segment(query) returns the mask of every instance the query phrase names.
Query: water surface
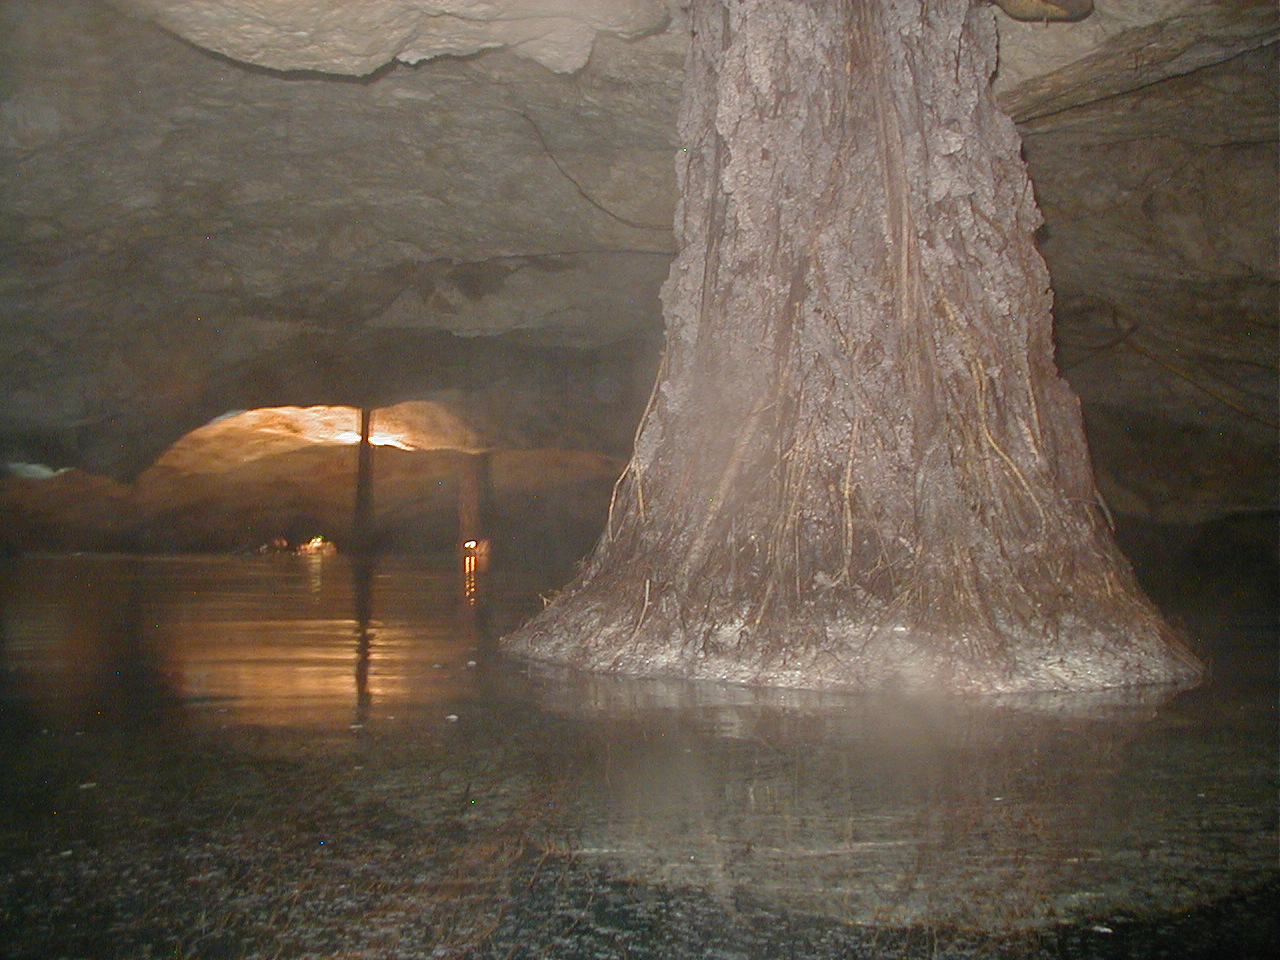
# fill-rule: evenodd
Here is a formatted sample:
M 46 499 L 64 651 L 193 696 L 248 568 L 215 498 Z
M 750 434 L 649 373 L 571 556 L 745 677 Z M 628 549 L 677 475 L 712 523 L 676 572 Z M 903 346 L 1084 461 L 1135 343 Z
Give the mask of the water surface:
M 481 610 L 467 604 L 451 558 L 383 558 L 366 580 L 344 556 L 169 557 L 45 556 L 11 561 L 4 574 L 0 735 L 0 925 L 14 931 L 6 957 L 535 956 L 539 957 L 1158 956 L 1166 943 L 1245 949 L 1269 936 L 1277 869 L 1274 620 L 1247 603 L 1207 610 L 1196 628 L 1219 660 L 1216 682 L 1196 692 L 959 701 L 788 692 L 586 677 L 501 661 L 490 640 L 538 607 L 537 589 L 512 571 L 493 570 Z

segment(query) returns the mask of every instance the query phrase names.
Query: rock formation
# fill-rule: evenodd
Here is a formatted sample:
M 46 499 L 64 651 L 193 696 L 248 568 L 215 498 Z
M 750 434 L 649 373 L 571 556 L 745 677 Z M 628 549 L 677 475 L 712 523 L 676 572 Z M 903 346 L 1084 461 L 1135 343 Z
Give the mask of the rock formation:
M 498 443 L 625 454 L 653 375 L 662 329 L 657 293 L 673 254 L 675 120 L 688 27 L 681 5 L 663 0 L 372 0 L 358 4 L 285 0 L 10 0 L 0 13 L 0 458 L 131 481 L 184 433 L 230 410 L 313 404 L 376 406 L 433 398 Z M 1018 122 L 1046 224 L 1039 239 L 1055 280 L 1058 361 L 1083 400 L 1101 488 L 1114 512 L 1153 520 L 1196 520 L 1276 506 L 1277 14 L 1273 4 L 1187 0 L 1099 0 L 1091 16 L 1076 23 L 1015 22 L 1000 12 L 999 98 Z

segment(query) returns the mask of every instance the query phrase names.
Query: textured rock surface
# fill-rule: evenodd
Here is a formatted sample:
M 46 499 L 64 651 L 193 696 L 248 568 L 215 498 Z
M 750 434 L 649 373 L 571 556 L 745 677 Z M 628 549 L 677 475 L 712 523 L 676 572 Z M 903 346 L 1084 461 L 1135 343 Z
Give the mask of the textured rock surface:
M 578 71 L 587 61 L 598 33 L 633 38 L 663 28 L 668 18 L 665 0 L 362 0 L 357 4 L 346 0 L 117 0 L 117 6 L 157 22 L 195 44 L 243 61 L 282 70 L 315 70 L 340 74 L 367 75 L 395 59 L 410 64 L 445 55 L 462 56 L 502 46 L 558 72 Z
M 1041 244 L 1054 278 L 1060 365 L 1084 402 L 1100 488 L 1115 511 L 1157 520 L 1197 521 L 1276 504 L 1277 254 L 1277 12 L 1273 4 L 1135 0 L 1099 4 L 1094 16 L 1066 31 L 1019 23 L 1003 24 L 1001 70 L 996 86 L 1006 107 L 1020 120 L 1026 154 L 1046 222 Z
M 0 459 L 74 465 L 128 480 L 184 432 L 230 409 L 313 403 L 381 405 L 444 393 L 517 443 L 623 452 L 646 394 L 662 325 L 656 294 L 672 253 L 674 123 L 687 32 L 678 5 L 654 0 L 373 2 L 11 0 L 0 12 Z M 1272 3 L 1100 0 L 1093 16 L 1077 24 L 1018 24 L 1003 16 L 999 97 L 1021 123 L 1047 224 L 1043 246 L 1055 278 L 1062 363 L 1085 401 L 1104 489 L 1118 511 L 1185 520 L 1275 503 L 1276 168 L 1276 12 Z
M 1058 300 L 1059 358 L 1087 406 L 1103 491 L 1116 509 L 1157 519 L 1205 519 L 1273 500 L 1275 494 L 1277 195 L 1277 47 L 1271 45 L 1131 93 L 1025 124 L 1024 147 L 1033 171 L 1053 171 L 1038 179 L 1038 195 L 1049 225 L 1042 248 L 1053 266 Z
M 1230 59 L 1235 55 L 1276 41 L 1276 13 L 1273 4 L 1251 0 L 1103 0 L 1089 17 L 1067 29 L 1001 19 L 1001 59 L 995 89 L 1004 108 L 1019 121 L 1046 116 L 1090 102 L 1102 100 Z

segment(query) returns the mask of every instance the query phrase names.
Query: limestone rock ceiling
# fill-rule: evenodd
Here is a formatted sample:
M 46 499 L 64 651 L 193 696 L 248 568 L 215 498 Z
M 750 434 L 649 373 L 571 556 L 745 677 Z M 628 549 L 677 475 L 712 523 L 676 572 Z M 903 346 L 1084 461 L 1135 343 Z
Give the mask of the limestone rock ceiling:
M 12 0 L 0 7 L 0 458 L 77 464 L 122 478 L 135 474 L 182 433 L 229 409 L 311 403 L 385 404 L 447 393 L 493 424 L 516 408 L 542 444 L 567 423 L 583 444 L 618 453 L 643 403 L 662 324 L 657 294 L 672 253 L 674 124 L 687 34 L 679 4 L 660 0 L 201 0 Z M 1044 249 L 1055 277 L 1063 366 L 1086 402 L 1105 488 L 1124 510 L 1149 516 L 1208 516 L 1271 503 L 1274 493 L 1276 267 L 1276 10 L 1271 3 L 1099 0 L 1092 16 L 1076 24 L 1016 23 L 1002 16 L 1000 99 L 1020 120 L 1046 220 Z M 1125 459 L 1135 427 L 1163 456 Z
M 5 398 L 0 433 L 29 447 L 18 459 L 67 460 L 122 476 L 140 469 L 181 433 L 229 409 L 292 403 L 391 403 L 433 389 L 498 390 L 521 396 L 565 391 L 636 407 L 649 388 L 635 383 L 633 350 L 622 344 L 624 367 L 610 371 L 582 351 L 661 335 L 657 295 L 672 249 L 671 119 L 678 99 L 683 41 L 676 33 L 632 43 L 602 38 L 591 70 L 568 76 L 505 52 L 394 68 L 368 81 L 271 73 L 209 54 L 100 3 L 75 1 L 5 5 L 0 12 L 5 94 L 0 112 L 3 299 L 8 321 L 0 392 Z M 629 441 L 634 423 L 609 429 Z
M 342 0 L 117 0 L 117 6 L 160 24 L 196 44 L 239 60 L 281 70 L 315 70 L 338 74 L 366 75 L 395 60 L 410 64 L 446 55 L 461 56 L 503 46 L 556 72 L 575 72 L 587 63 L 598 33 L 633 38 L 664 29 L 670 18 L 667 0 L 375 0 L 358 3 Z

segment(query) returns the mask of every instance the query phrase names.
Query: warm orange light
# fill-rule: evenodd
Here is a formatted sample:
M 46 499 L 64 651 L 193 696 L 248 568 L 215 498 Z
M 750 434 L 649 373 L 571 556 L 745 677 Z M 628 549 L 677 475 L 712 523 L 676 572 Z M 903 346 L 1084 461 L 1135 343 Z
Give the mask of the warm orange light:
M 310 555 L 326 555 L 338 552 L 336 546 L 323 537 L 317 536 L 303 543 L 299 544 L 296 550 L 299 554 Z
M 343 406 L 261 408 L 228 412 L 182 437 L 157 460 L 155 466 L 187 472 L 216 473 L 238 469 L 253 460 L 284 455 L 314 444 L 357 444 L 360 440 L 361 412 L 358 408 Z M 447 449 L 473 451 L 481 449 L 481 438 L 442 405 L 429 401 L 408 401 L 372 411 L 370 442 L 374 445 L 408 451 Z
M 464 555 L 463 570 L 463 598 L 467 605 L 476 606 L 478 598 L 477 557 L 471 553 Z
M 462 562 L 462 589 L 464 601 L 470 606 L 478 604 L 479 575 L 488 569 L 490 544 L 488 540 L 469 539 L 460 543 L 463 549 Z
M 388 446 L 403 450 L 411 450 L 415 448 L 402 437 L 398 435 L 379 431 L 370 433 L 370 444 L 374 446 Z M 339 443 L 350 444 L 358 443 L 360 439 L 359 431 L 341 431 L 332 435 L 331 439 Z

